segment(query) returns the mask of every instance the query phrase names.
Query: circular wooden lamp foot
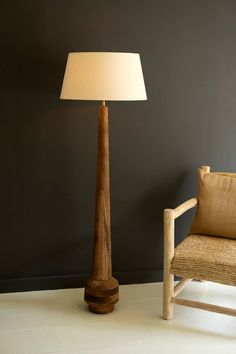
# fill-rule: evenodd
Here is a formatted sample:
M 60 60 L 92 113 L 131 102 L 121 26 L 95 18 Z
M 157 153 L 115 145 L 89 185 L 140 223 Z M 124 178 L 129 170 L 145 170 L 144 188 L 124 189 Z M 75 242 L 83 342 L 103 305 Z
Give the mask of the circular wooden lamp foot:
M 89 279 L 85 288 L 84 300 L 89 306 L 89 310 L 94 313 L 101 314 L 111 313 L 114 309 L 114 305 L 119 299 L 119 294 L 118 281 L 112 277 L 111 279 L 100 281 L 92 279 L 93 278 Z

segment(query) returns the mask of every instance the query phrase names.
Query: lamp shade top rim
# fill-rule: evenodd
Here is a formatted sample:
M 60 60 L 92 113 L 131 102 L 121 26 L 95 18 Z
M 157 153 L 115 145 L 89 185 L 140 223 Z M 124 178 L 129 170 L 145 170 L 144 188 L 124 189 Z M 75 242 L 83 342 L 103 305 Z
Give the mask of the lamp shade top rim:
M 137 52 L 125 52 L 115 51 L 117 52 L 113 51 L 80 51 L 82 52 L 76 51 L 72 51 L 67 53 L 69 54 L 67 55 L 74 54 L 100 54 L 98 53 L 105 54 L 128 54 L 141 55 Z

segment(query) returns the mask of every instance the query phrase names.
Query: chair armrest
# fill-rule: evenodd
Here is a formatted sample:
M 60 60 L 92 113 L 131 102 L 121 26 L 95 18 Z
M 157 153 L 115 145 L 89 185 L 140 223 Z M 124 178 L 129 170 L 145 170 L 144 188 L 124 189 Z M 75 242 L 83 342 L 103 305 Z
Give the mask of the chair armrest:
M 173 209 L 165 209 L 164 212 L 164 269 L 166 269 L 170 272 L 171 262 L 172 260 L 174 255 L 174 251 L 175 229 L 175 219 L 182 215 L 185 212 L 190 209 L 194 207 L 198 204 L 198 198 L 194 198 L 190 199 L 178 206 L 177 208 Z
M 195 198 L 192 198 L 183 203 L 174 209 L 174 216 L 175 220 L 177 218 L 187 211 L 198 205 L 198 198 L 194 197 Z

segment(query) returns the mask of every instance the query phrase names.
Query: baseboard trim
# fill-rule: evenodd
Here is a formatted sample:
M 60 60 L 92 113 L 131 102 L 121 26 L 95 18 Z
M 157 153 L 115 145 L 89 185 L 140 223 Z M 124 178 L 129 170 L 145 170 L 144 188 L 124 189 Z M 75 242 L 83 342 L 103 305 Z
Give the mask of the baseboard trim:
M 16 278 L 0 279 L 0 293 L 21 292 L 27 291 L 44 290 L 56 289 L 71 288 L 80 288 L 85 286 L 85 283 L 89 276 L 89 274 L 76 274 L 72 275 L 48 276 L 38 277 Z M 114 272 L 114 277 L 118 278 L 119 284 L 135 284 L 142 283 L 157 282 L 162 281 L 163 269 L 152 269 L 150 270 L 141 270 Z

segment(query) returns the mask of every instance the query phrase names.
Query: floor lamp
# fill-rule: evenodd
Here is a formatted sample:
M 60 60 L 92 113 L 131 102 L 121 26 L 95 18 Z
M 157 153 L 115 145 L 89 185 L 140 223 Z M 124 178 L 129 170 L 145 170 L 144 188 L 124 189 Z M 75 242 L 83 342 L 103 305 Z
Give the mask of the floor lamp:
M 108 108 L 104 101 L 146 100 L 146 94 L 139 54 L 133 53 L 105 52 L 75 52 L 69 53 L 60 98 L 74 100 L 91 100 L 102 101 L 99 111 L 98 140 L 97 155 L 96 190 L 95 225 L 93 264 L 92 276 L 87 282 L 85 289 L 85 294 L 84 298 L 91 312 L 102 314 L 112 312 L 114 308 L 114 304 L 118 301 L 119 297 L 118 281 L 112 275 L 111 246 L 110 215 L 109 165 L 109 142 L 108 119 Z

